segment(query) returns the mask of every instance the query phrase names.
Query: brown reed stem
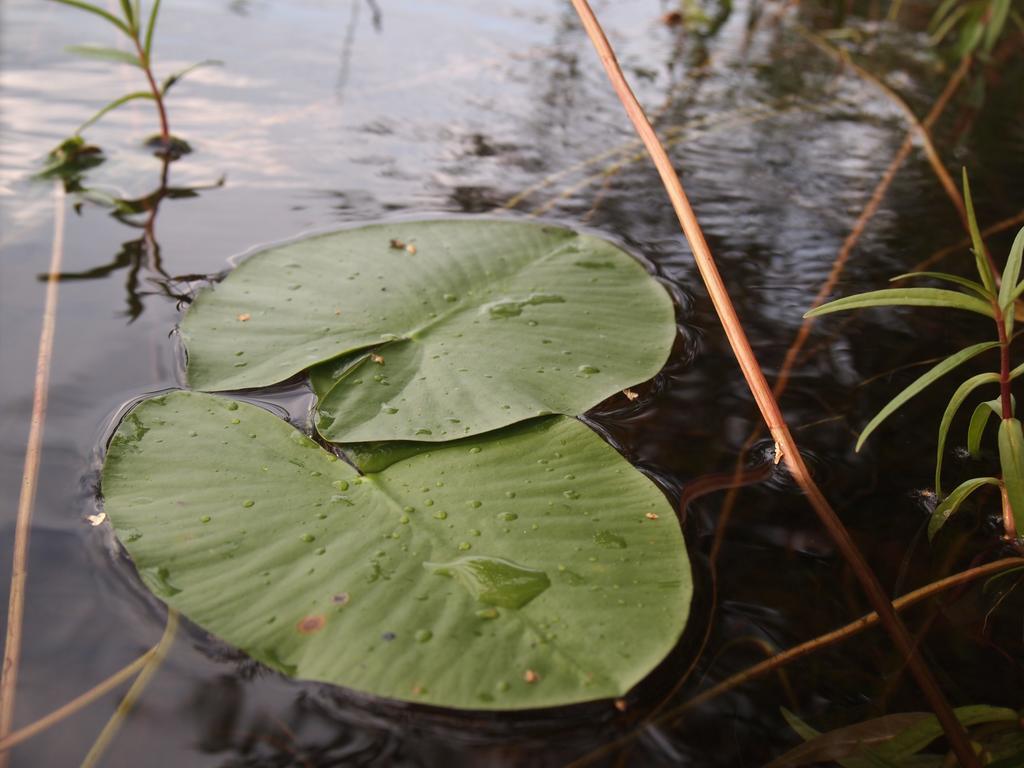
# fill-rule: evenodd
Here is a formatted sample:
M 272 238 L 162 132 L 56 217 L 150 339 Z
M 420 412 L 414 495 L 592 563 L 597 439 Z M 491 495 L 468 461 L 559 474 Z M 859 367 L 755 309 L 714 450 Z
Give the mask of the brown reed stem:
M 845 528 L 811 477 L 753 352 L 686 194 L 669 158 L 626 80 L 607 39 L 587 0 L 571 0 L 620 101 L 656 166 L 692 252 L 713 304 L 748 386 L 788 468 L 859 580 L 868 598 L 897 647 L 907 657 L 907 663 L 930 705 L 941 723 L 953 750 L 966 768 L 979 768 L 980 764 L 968 742 L 967 736 L 931 672 L 915 652 L 912 639 L 875 576 Z
M 165 629 L 160 641 L 146 660 L 141 671 L 92 746 L 81 764 L 81 768 L 95 768 L 103 754 L 116 735 L 125 719 L 134 707 L 137 701 L 162 664 L 173 643 L 178 627 L 178 612 L 169 607 Z
M 59 181 L 54 184 L 54 231 L 34 383 L 33 403 L 17 512 L 3 661 L 0 671 L 0 740 L 7 736 L 12 728 L 21 648 L 25 586 L 28 570 L 28 551 L 32 517 L 36 495 L 48 398 L 50 371 L 54 342 L 58 301 L 58 279 L 63 258 L 65 210 L 63 185 Z M 7 753 L 0 753 L 0 768 L 6 768 L 8 762 Z
M 6 751 L 35 736 L 84 708 L 136 675 L 144 666 L 155 651 L 154 647 L 94 687 L 45 716 L 11 733 L 0 742 L 0 751 Z

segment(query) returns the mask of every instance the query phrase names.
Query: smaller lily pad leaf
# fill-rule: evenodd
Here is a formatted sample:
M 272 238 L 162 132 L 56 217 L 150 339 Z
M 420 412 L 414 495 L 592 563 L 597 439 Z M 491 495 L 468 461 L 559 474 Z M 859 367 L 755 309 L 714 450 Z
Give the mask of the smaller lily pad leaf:
M 933 539 L 939 530 L 951 516 L 957 512 L 964 501 L 976 490 L 984 485 L 1000 485 L 999 480 L 992 477 L 983 477 L 967 480 L 956 487 L 936 508 L 933 512 L 928 527 L 928 534 L 929 540 Z
M 489 434 L 427 447 L 363 475 L 279 418 L 256 406 L 196 392 L 177 392 L 142 402 L 123 420 L 109 446 L 101 478 L 105 512 L 148 589 L 193 622 L 283 674 L 344 686 L 376 696 L 461 709 L 522 710 L 623 696 L 673 649 L 685 625 L 693 588 L 680 526 L 662 492 L 576 418 L 547 417 Z
M 1000 423 L 998 442 L 1001 470 L 1015 525 L 1018 531 L 1024 530 L 1024 436 L 1019 419 L 1003 419 Z
M 820 306 L 805 313 L 804 318 L 816 317 L 834 312 L 884 306 L 912 306 L 943 307 L 970 311 L 989 317 L 994 317 L 994 312 L 991 304 L 977 297 L 946 289 L 932 288 L 900 288 L 878 290 L 841 298 Z
M 668 358 L 676 332 L 671 297 L 638 260 L 612 243 L 570 229 L 543 224 L 475 219 L 377 224 L 309 238 L 256 253 L 193 302 L 179 327 L 188 352 L 188 384 L 202 390 L 233 390 L 270 385 L 308 370 L 318 399 L 316 428 L 326 440 L 345 443 L 396 440 L 440 442 L 483 433 L 544 414 L 577 415 L 624 389 L 654 377 Z
M 855 449 L 859 451 L 870 434 L 889 416 L 930 385 L 963 363 L 984 352 L 999 346 L 998 342 L 985 342 L 968 347 L 952 355 L 939 363 L 912 383 L 889 402 L 865 427 L 858 440 Z

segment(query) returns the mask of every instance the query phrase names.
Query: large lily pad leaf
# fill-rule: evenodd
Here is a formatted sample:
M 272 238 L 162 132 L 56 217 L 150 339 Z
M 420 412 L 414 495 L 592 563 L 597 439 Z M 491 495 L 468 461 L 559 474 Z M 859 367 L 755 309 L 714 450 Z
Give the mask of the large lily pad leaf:
M 295 677 L 337 684 L 379 696 L 457 708 L 516 710 L 621 696 L 648 673 L 677 643 L 686 621 L 692 589 L 689 565 L 676 517 L 659 490 L 583 424 L 572 418 L 552 417 L 436 447 L 363 476 L 280 419 L 254 406 L 200 393 L 180 392 L 142 402 L 121 424 L 110 445 L 101 479 L 106 511 L 148 588 L 196 623 L 272 667 Z
M 327 439 L 344 442 L 402 439 L 440 441 L 485 432 L 546 413 L 579 414 L 620 390 L 654 376 L 667 360 L 675 333 L 672 303 L 666 291 L 635 259 L 611 243 L 564 228 L 534 223 L 463 220 L 410 222 L 368 226 L 316 237 L 262 251 L 247 259 L 220 284 L 200 294 L 184 318 L 180 328 L 188 353 L 188 381 L 193 388 L 210 391 L 251 388 L 276 383 L 320 363 L 329 364 L 312 377 L 319 397 L 318 429 Z

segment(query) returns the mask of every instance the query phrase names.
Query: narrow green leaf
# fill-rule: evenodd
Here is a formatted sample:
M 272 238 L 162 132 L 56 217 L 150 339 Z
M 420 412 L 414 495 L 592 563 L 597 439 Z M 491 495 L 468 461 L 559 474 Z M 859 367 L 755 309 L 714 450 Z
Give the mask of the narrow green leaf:
M 955 275 L 947 273 L 924 271 L 926 272 L 913 272 L 900 275 L 890 279 L 890 282 L 895 282 L 906 279 L 915 278 L 928 278 L 950 282 L 960 285 L 976 293 L 981 297 L 987 300 L 994 299 L 994 294 L 990 293 L 984 286 L 975 281 Z
M 999 295 L 999 305 L 1008 316 L 1013 316 L 1013 301 L 1024 283 L 1018 284 L 1024 250 L 1024 228 L 1023 226 L 1014 239 L 1004 270 Z
M 991 477 L 969 479 L 958 486 L 937 506 L 932 515 L 928 528 L 928 536 L 930 541 L 942 526 L 953 514 L 957 512 L 962 503 L 976 490 L 984 485 L 999 485 L 999 480 Z
M 152 43 L 161 0 L 154 0 L 153 6 L 148 20 L 144 43 L 144 52 L 148 63 L 151 59 Z
M 134 100 L 143 99 L 147 99 L 154 100 L 153 93 L 141 91 L 128 94 L 112 101 L 101 109 L 85 122 L 77 129 L 76 133 L 80 133 L 103 117 L 103 116 L 126 103 Z
M 958 58 L 963 58 L 972 53 L 976 50 L 982 39 L 985 29 L 985 25 L 982 21 L 980 9 L 976 9 L 968 14 L 968 21 L 963 25 L 960 37 L 954 50 Z
M 968 428 L 967 443 L 968 450 L 971 456 L 977 459 L 980 455 L 980 443 L 991 414 L 1001 418 L 1001 402 L 999 398 L 978 404 L 974 411 Z M 937 491 L 941 497 L 941 492 Z
M 939 363 L 912 383 L 888 403 L 868 424 L 860 436 L 855 449 L 859 451 L 868 436 L 888 417 L 908 401 L 944 375 L 963 363 L 981 353 L 998 346 L 998 342 L 987 342 L 970 346 L 947 358 Z
M 794 714 L 783 708 L 782 712 L 789 725 L 806 741 L 773 761 L 764 768 L 794 768 L 820 762 L 836 762 L 844 768 L 890 768 L 893 764 L 874 752 L 872 748 L 891 739 L 897 734 L 928 719 L 929 715 L 925 713 L 899 713 L 857 723 L 825 733 L 820 733 L 802 721 Z
M 877 755 L 901 764 L 943 735 L 942 727 L 935 715 L 931 715 L 908 728 L 877 748 Z M 1017 716 L 1013 709 L 983 705 L 969 705 L 955 708 L 954 712 L 959 722 L 966 728 L 997 722 L 1013 722 L 1017 720 Z
M 105 61 L 109 61 L 131 65 L 137 67 L 141 67 L 138 57 L 131 53 L 113 48 L 91 45 L 76 45 L 66 47 L 66 51 L 70 53 L 88 58 Z
M 120 0 L 120 4 L 126 20 L 130 29 L 134 31 L 137 29 L 137 24 L 136 19 L 132 5 L 131 0 Z
M 968 10 L 967 6 L 962 5 L 958 7 L 939 24 L 929 38 L 929 43 L 934 46 L 940 44 L 960 19 L 960 18 L 966 14 Z
M 983 51 L 987 54 L 991 52 L 1003 29 L 1010 10 L 1010 0 L 994 0 L 991 5 L 991 13 L 985 31 L 983 46 Z
M 840 311 L 882 306 L 922 306 L 945 307 L 970 311 L 994 318 L 993 306 L 979 298 L 956 291 L 933 288 L 903 288 L 878 290 L 842 298 L 820 306 L 805 313 L 805 318 L 818 316 Z
M 171 87 L 188 74 L 197 69 L 209 66 L 219 66 L 223 65 L 223 61 L 210 59 L 198 62 L 187 67 L 172 74 L 167 77 L 161 86 L 161 95 L 165 95 Z
M 1010 371 L 1009 378 L 1012 380 L 1018 378 L 1022 374 L 1024 374 L 1024 363 L 1015 368 Z
M 987 383 L 999 383 L 999 375 L 994 373 L 983 373 L 972 377 L 961 384 L 953 394 L 942 416 L 939 427 L 935 476 L 935 490 L 940 499 L 944 496 L 941 487 L 941 474 L 945 444 L 949 428 L 958 410 L 968 396 L 978 387 Z M 970 425 L 974 426 L 974 416 Z M 984 430 L 984 423 L 980 428 Z
M 1012 302 L 1014 302 L 1019 299 L 1022 293 L 1024 293 L 1024 281 L 1021 281 L 1014 289 L 1010 297 Z
M 941 25 L 946 17 L 957 4 L 960 0 L 944 0 L 933 14 L 928 27 L 929 32 L 933 34 L 939 25 Z
M 964 197 L 976 267 L 983 284 L 991 293 L 995 294 L 997 289 L 995 279 L 988 261 L 985 255 L 985 249 L 976 218 L 966 168 L 962 168 L 962 181 Z
M 54 1 L 92 13 L 103 18 L 114 25 L 127 35 L 131 36 L 131 30 L 125 23 L 112 14 L 102 8 L 91 4 L 82 0 L 52 0 Z
M 1019 419 L 1003 419 L 1000 424 L 998 443 L 1001 469 L 1015 524 L 1018 531 L 1024 531 L 1024 435 Z

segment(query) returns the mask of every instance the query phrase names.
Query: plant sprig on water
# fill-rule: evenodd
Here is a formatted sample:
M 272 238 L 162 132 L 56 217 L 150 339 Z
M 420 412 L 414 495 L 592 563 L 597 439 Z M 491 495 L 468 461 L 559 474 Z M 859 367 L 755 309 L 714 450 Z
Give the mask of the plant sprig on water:
M 84 144 L 81 140 L 81 133 L 111 112 L 126 104 L 138 100 L 154 101 L 159 118 L 160 132 L 147 142 L 157 148 L 159 154 L 177 157 L 190 151 L 187 143 L 171 134 L 165 104 L 165 98 L 169 90 L 184 77 L 199 67 L 220 64 L 213 60 L 202 61 L 171 74 L 159 84 L 152 68 L 153 58 L 152 54 L 155 31 L 161 0 L 154 0 L 147 19 L 138 0 L 120 0 L 120 16 L 83 0 L 53 0 L 90 13 L 107 21 L 127 37 L 131 45 L 131 51 L 96 45 L 78 45 L 67 48 L 69 52 L 92 59 L 130 65 L 139 68 L 145 76 L 147 88 L 125 94 L 109 102 L 78 127 L 70 139 L 62 143 L 58 149 L 66 155 L 68 150 Z M 51 160 L 60 160 L 51 153 Z
M 859 450 L 872 432 L 888 417 L 907 402 L 943 376 L 967 361 L 987 351 L 999 349 L 1000 371 L 971 376 L 959 386 L 950 399 L 939 424 L 935 479 L 936 492 L 940 500 L 929 526 L 930 538 L 975 490 L 986 485 L 999 486 L 1002 496 L 1004 528 L 1007 538 L 1021 544 L 1019 535 L 1024 529 L 1024 430 L 1015 415 L 1015 400 L 1011 392 L 1011 382 L 1024 372 L 1024 364 L 1011 369 L 1009 345 L 1013 334 L 1015 303 L 1024 291 L 1024 281 L 1019 280 L 1024 256 L 1024 227 L 1019 231 L 1012 246 L 1000 280 L 981 239 L 965 170 L 963 174 L 963 185 L 978 281 L 947 273 L 921 272 L 902 275 L 892 279 L 928 278 L 952 284 L 954 289 L 926 288 L 899 288 L 874 291 L 840 299 L 811 310 L 804 317 L 812 317 L 844 310 L 884 306 L 928 306 L 972 312 L 992 318 L 996 327 L 996 340 L 974 344 L 946 358 L 916 380 L 884 406 L 863 430 L 855 448 Z M 943 454 L 950 426 L 960 407 L 980 387 L 989 384 L 999 384 L 999 398 L 978 403 L 969 424 L 967 442 L 970 454 L 978 458 L 985 429 L 993 413 L 1000 419 L 997 438 L 1001 477 L 977 477 L 964 481 L 947 495 L 943 494 L 941 480 Z

